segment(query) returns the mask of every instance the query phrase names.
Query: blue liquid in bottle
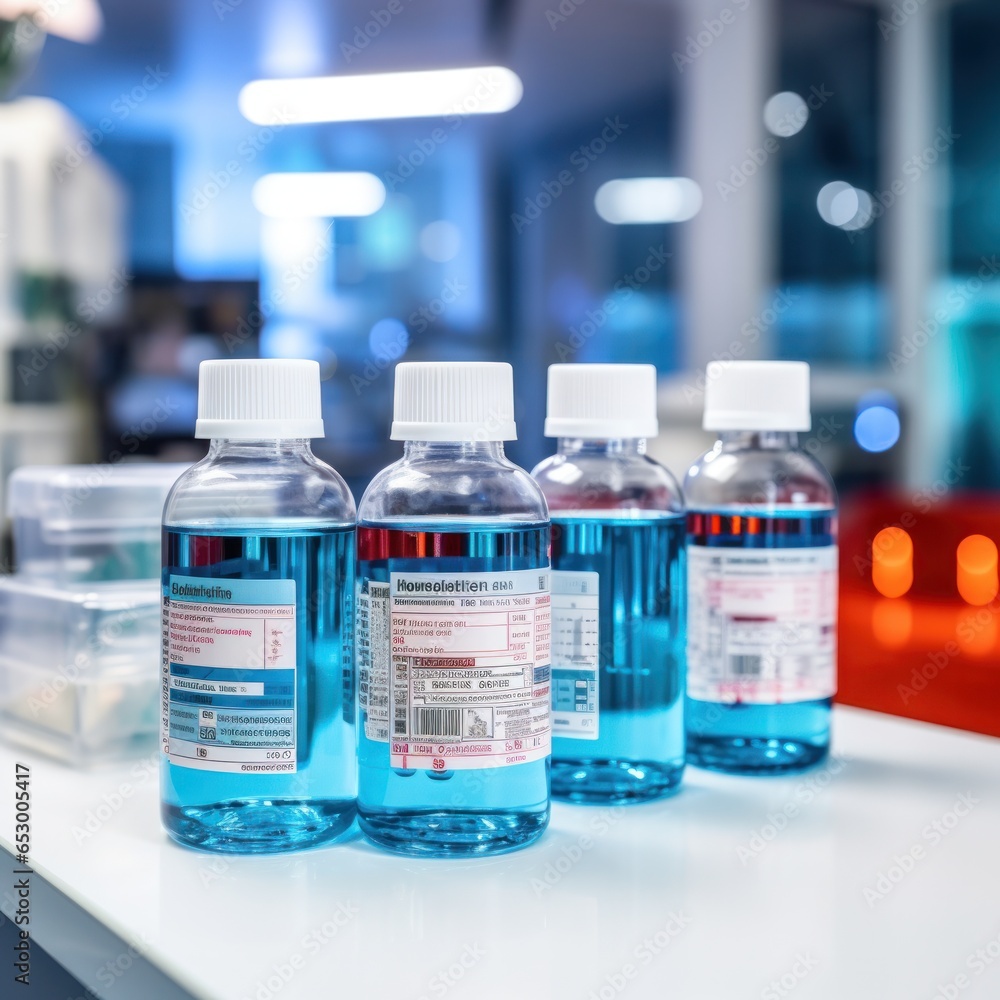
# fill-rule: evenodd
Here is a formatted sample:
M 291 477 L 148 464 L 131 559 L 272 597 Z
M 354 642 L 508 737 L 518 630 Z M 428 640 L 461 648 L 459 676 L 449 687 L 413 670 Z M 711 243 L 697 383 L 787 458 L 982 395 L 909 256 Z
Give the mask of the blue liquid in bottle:
M 161 768 L 162 820 L 170 836 L 187 845 L 220 852 L 265 853 L 301 849 L 333 841 L 350 828 L 355 816 L 354 724 L 351 695 L 354 544 L 354 525 L 321 528 L 266 526 L 229 529 L 224 524 L 193 527 L 166 527 L 163 536 L 163 580 L 168 597 L 170 576 L 216 582 L 224 588 L 226 581 L 295 581 L 295 650 L 294 685 L 274 684 L 267 697 L 245 700 L 254 710 L 295 711 L 295 751 L 272 751 L 294 755 L 296 770 L 290 773 L 248 773 L 208 770 L 174 764 L 164 755 Z M 238 698 L 183 692 L 176 705 L 183 714 L 193 708 L 239 710 Z M 245 670 L 226 670 L 226 682 L 261 681 L 263 662 L 254 662 Z M 195 737 L 181 728 L 191 724 L 171 710 L 171 737 Z M 179 694 L 171 691 L 171 708 Z
M 572 627 L 581 635 L 553 635 L 553 733 L 552 796 L 582 803 L 626 803 L 661 797 L 674 791 L 681 781 L 685 762 L 684 727 L 685 603 L 685 522 L 683 514 L 640 511 L 629 517 L 608 512 L 597 516 L 569 516 L 553 513 L 553 570 L 578 573 L 595 572 L 599 577 L 598 625 L 599 671 L 596 685 L 598 716 L 580 702 L 593 673 L 580 667 L 589 659 L 584 649 L 573 650 L 593 634 L 575 620 Z M 573 725 L 585 716 L 599 729 L 597 739 L 559 737 L 560 721 Z M 557 575 L 553 585 L 553 604 L 559 601 Z M 554 623 L 561 615 L 554 610 Z
M 689 696 L 687 704 L 688 756 L 691 763 L 707 768 L 749 774 L 771 774 L 802 769 L 824 760 L 829 750 L 832 697 L 765 703 L 741 700 L 737 692 L 732 701 L 704 700 Z M 693 511 L 688 514 L 688 546 L 706 549 L 779 550 L 812 549 L 836 545 L 836 508 L 812 509 L 794 506 L 761 514 L 757 508 L 727 508 Z M 760 657 L 740 656 L 728 668 L 728 676 L 734 679 L 734 690 L 738 691 L 740 677 L 758 677 L 761 669 Z M 827 635 L 831 657 L 834 635 Z
M 369 713 L 363 706 L 372 693 L 362 690 L 358 730 L 359 786 L 358 803 L 359 823 L 366 836 L 377 844 L 396 853 L 434 857 L 457 857 L 508 852 L 523 846 L 540 836 L 549 821 L 549 757 L 533 761 L 480 768 L 429 769 L 393 767 L 390 762 L 390 743 L 368 738 Z M 371 581 L 388 584 L 391 573 L 485 573 L 549 569 L 549 527 L 547 523 L 487 522 L 457 516 L 409 521 L 404 519 L 375 522 L 361 521 L 358 528 L 358 576 L 361 593 L 371 590 Z M 546 701 L 548 697 L 548 665 L 536 667 L 536 682 L 543 684 Z

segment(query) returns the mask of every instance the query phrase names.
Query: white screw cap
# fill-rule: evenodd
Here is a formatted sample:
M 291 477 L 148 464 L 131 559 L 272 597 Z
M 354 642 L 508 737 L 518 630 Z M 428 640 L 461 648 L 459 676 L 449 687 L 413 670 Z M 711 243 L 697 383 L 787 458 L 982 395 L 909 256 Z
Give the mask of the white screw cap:
M 811 428 L 809 375 L 809 365 L 804 362 L 782 361 L 740 361 L 722 362 L 714 361 L 707 366 L 703 428 L 712 431 L 743 430 L 806 431 Z
M 195 438 L 226 438 L 235 440 L 313 438 L 324 437 L 321 403 L 320 370 L 317 361 L 292 359 L 203 360 L 199 369 L 198 413 Z
M 392 440 L 449 441 L 500 441 L 517 439 L 513 412 L 513 373 L 510 364 L 479 362 L 402 362 L 395 367 L 394 416 L 390 436 Z
M 649 438 L 658 435 L 656 368 L 651 364 L 554 364 L 548 370 L 547 413 L 544 429 L 546 437 L 613 438 Z

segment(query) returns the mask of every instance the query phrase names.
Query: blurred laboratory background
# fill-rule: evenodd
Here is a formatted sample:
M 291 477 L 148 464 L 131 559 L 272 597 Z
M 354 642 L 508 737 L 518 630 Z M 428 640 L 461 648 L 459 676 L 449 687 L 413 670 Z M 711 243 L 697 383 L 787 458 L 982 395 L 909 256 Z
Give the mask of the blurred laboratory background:
M 515 364 L 519 435 L 508 454 L 529 468 L 552 448 L 543 437 L 545 366 L 556 361 L 653 362 L 660 373 L 661 437 L 650 447 L 679 476 L 711 440 L 699 429 L 706 362 L 734 358 L 806 359 L 813 367 L 814 425 L 803 443 L 834 473 L 844 504 L 842 583 L 842 698 L 854 703 L 1000 734 L 996 613 L 963 645 L 931 695 L 909 698 L 899 690 L 931 651 L 949 642 L 967 612 L 955 591 L 955 545 L 969 531 L 1000 537 L 994 493 L 1000 482 L 1000 174 L 998 4 L 991 0 L 464 0 L 0 0 L 0 471 L 45 462 L 191 461 L 204 451 L 193 439 L 198 362 L 213 357 L 312 357 L 322 363 L 327 439 L 315 445 L 360 495 L 371 475 L 401 452 L 389 439 L 393 365 L 400 359 L 499 359 Z M 908 530 L 916 547 L 913 593 L 887 606 L 870 584 L 872 538 L 889 524 Z M 417 80 L 385 74 L 466 70 Z

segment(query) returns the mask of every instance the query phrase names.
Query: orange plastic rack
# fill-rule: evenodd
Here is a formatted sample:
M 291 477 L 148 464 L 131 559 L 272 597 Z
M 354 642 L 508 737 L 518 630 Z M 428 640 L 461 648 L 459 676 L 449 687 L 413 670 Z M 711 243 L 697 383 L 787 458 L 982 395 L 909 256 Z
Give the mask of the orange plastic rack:
M 1000 737 L 1000 599 L 996 594 L 996 553 L 988 542 L 1000 543 L 1000 501 L 991 495 L 957 495 L 939 499 L 931 491 L 912 495 L 856 494 L 843 504 L 840 526 L 839 702 Z M 875 538 L 885 528 L 903 529 L 912 543 L 912 584 L 905 588 L 907 547 L 897 531 Z

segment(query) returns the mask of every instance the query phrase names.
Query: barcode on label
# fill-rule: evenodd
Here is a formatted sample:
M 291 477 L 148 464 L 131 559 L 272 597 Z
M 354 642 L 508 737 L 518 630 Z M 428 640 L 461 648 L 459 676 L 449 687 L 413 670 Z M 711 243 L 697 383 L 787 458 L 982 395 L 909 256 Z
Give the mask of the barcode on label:
M 413 710 L 413 736 L 418 737 L 432 736 L 437 737 L 460 737 L 462 733 L 462 724 L 461 709 L 455 708 L 426 708 L 418 707 Z
M 730 672 L 735 675 L 742 677 L 759 677 L 763 672 L 763 658 L 758 655 L 731 655 L 729 659 Z
M 406 736 L 406 706 L 395 708 L 394 723 L 394 735 L 399 736 Z

